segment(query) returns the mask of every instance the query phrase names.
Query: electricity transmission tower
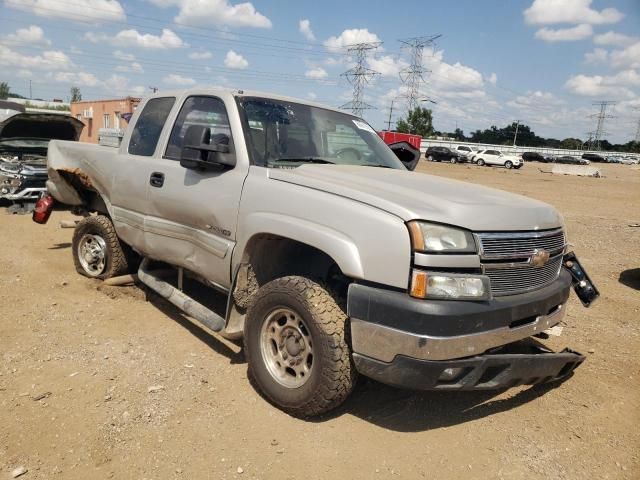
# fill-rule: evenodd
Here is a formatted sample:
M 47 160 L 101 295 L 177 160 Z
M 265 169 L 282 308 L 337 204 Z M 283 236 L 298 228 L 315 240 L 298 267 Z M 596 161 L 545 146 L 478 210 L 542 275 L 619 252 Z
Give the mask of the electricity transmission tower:
M 357 65 L 340 75 L 347 79 L 347 81 L 353 85 L 353 96 L 351 101 L 341 106 L 340 108 L 352 111 L 354 115 L 358 116 L 362 115 L 363 110 L 374 108 L 374 107 L 364 102 L 363 97 L 364 86 L 373 78 L 380 73 L 366 67 L 366 60 L 368 52 L 377 49 L 383 42 L 371 42 L 369 43 L 360 43 L 347 46 L 347 51 L 355 56 L 356 64 Z
M 423 51 L 425 47 L 434 45 L 436 39 L 442 35 L 434 35 L 418 37 L 414 37 L 407 39 L 399 40 L 402 45 L 410 49 L 411 63 L 408 67 L 400 71 L 400 78 L 402 82 L 406 87 L 406 92 L 408 108 L 411 110 L 415 109 L 419 104 L 420 90 L 420 85 L 425 81 L 424 74 L 427 70 L 423 66 Z
M 600 107 L 600 112 L 591 116 L 597 118 L 597 124 L 595 132 L 593 132 L 593 140 L 592 145 L 594 145 L 594 150 L 600 150 L 600 141 L 603 139 L 601 138 L 609 132 L 605 132 L 604 128 L 605 118 L 614 118 L 614 116 L 606 113 L 607 108 L 616 104 L 616 102 L 610 101 L 602 101 L 591 104 Z

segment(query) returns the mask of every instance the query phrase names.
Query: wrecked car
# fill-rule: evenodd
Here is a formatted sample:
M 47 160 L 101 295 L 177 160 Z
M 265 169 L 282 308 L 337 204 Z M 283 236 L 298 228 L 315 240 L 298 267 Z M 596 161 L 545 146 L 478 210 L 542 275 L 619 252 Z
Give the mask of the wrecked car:
M 66 114 L 19 112 L 11 108 L 1 110 L 5 113 L 0 118 L 0 197 L 9 203 L 8 211 L 12 213 L 27 213 L 33 210 L 36 202 L 46 191 L 45 185 L 47 178 L 46 158 L 49 140 L 77 141 L 84 126 L 82 122 Z
M 563 219 L 553 207 L 533 199 L 472 184 L 414 172 L 417 159 L 405 144 L 400 160 L 364 119 L 323 105 L 287 97 L 227 89 L 197 89 L 152 95 L 139 106 L 118 148 L 52 140 L 48 156 L 48 189 L 53 198 L 83 217 L 75 227 L 71 248 L 76 271 L 89 278 L 108 279 L 137 271 L 137 280 L 210 330 L 232 339 L 243 339 L 249 374 L 259 391 L 275 405 L 294 416 L 316 416 L 336 408 L 350 395 L 359 374 L 399 387 L 430 390 L 484 390 L 564 380 L 583 362 L 585 356 L 568 349 L 556 353 L 537 341 L 565 318 L 571 287 L 587 307 L 599 293 L 570 249 Z M 188 279 L 223 293 L 227 310 L 210 308 L 188 288 Z M 54 201 L 49 196 L 37 205 L 33 220 L 43 224 Z

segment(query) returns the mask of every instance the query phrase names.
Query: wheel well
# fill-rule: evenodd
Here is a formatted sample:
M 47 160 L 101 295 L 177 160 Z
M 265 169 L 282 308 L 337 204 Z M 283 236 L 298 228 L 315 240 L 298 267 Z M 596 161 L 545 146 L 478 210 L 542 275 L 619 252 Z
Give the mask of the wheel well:
M 251 238 L 244 251 L 234 290 L 234 300 L 242 307 L 246 307 L 250 298 L 259 287 L 277 278 L 292 275 L 297 275 L 323 282 L 339 293 L 346 293 L 349 280 L 342 272 L 333 258 L 319 249 L 299 241 L 288 238 L 270 234 L 260 234 Z

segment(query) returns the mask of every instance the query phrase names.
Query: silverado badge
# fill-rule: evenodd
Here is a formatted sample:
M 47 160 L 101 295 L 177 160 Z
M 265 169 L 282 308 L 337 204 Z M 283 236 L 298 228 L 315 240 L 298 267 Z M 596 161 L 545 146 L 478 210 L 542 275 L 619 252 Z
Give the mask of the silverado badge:
M 542 267 L 547 263 L 550 257 L 550 253 L 543 249 L 535 249 L 533 253 L 530 257 L 530 263 L 532 266 L 537 268 Z

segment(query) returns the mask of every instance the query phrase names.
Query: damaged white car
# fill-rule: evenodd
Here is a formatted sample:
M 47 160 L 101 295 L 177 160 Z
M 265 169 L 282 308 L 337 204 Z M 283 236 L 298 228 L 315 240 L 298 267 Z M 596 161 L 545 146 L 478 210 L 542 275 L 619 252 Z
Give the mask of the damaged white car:
M 46 159 L 49 141 L 53 139 L 77 141 L 84 126 L 82 122 L 66 114 L 50 113 L 26 113 L 11 109 L 1 109 L 0 120 L 0 200 L 4 200 L 10 213 L 27 213 L 33 210 L 36 202 L 46 191 L 47 170 Z

